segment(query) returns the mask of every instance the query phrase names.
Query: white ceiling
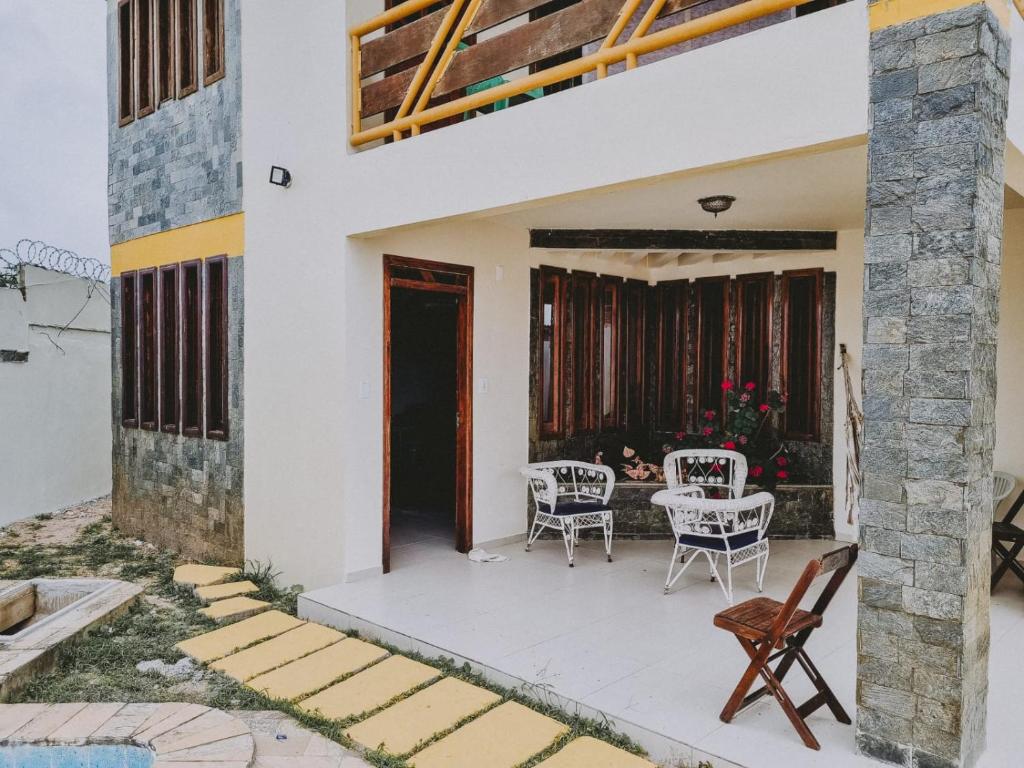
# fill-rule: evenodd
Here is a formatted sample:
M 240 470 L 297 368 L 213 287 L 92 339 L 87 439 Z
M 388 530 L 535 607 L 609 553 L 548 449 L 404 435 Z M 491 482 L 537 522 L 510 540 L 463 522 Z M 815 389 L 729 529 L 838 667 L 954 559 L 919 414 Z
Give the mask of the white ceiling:
M 580 194 L 569 199 L 544 202 L 493 217 L 506 225 L 533 228 L 569 228 L 718 229 L 827 230 L 862 229 L 866 187 L 866 146 L 861 145 L 819 153 L 789 156 Z M 734 195 L 737 199 L 731 210 L 716 217 L 699 209 L 698 198 L 720 194 Z

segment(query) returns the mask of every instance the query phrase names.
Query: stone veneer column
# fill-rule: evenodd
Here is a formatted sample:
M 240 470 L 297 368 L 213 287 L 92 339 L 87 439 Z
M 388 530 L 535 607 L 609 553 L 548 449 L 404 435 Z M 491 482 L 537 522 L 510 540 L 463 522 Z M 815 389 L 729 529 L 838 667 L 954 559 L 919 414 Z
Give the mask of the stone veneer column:
M 871 6 L 871 115 L 864 293 L 865 342 L 863 365 L 865 425 L 864 496 L 861 506 L 858 633 L 857 746 L 864 754 L 896 764 L 924 768 L 972 765 L 984 748 L 988 678 L 992 452 L 995 439 L 996 341 L 1002 226 L 1005 128 L 1009 64 L 1009 39 L 992 9 L 981 3 L 927 16 L 930 0 L 904 0 L 912 20 L 879 28 L 881 16 L 893 17 L 892 4 Z

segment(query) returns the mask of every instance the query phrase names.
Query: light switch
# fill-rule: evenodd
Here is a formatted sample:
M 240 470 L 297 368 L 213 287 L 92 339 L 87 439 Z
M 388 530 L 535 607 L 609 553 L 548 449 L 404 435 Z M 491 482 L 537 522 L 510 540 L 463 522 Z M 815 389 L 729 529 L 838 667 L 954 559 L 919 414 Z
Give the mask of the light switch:
M 361 380 L 359 386 L 359 398 L 364 400 L 369 398 L 370 394 L 370 385 L 368 380 Z
M 499 282 L 503 280 L 504 273 L 504 269 L 502 265 L 497 265 L 495 268 L 495 281 Z
M 479 389 L 480 393 L 485 394 L 489 393 L 489 379 L 485 377 L 479 379 Z

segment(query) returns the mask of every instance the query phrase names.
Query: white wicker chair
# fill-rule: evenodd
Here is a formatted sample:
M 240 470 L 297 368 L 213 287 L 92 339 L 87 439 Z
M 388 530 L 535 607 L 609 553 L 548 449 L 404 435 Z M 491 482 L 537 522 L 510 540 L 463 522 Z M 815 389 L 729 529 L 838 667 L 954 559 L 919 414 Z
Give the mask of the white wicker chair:
M 666 454 L 663 465 L 667 484 L 670 489 L 685 486 L 696 486 L 702 488 L 706 495 L 709 490 L 726 490 L 729 498 L 738 498 L 742 497 L 748 472 L 746 457 L 738 452 L 721 449 L 683 449 Z
M 614 488 L 615 474 L 611 467 L 575 461 L 554 461 L 530 464 L 520 470 L 528 481 L 535 508 L 535 514 L 526 545 L 527 552 L 544 528 L 558 530 L 562 535 L 570 567 L 574 567 L 574 551 L 579 539 L 579 530 L 599 528 L 603 530 L 605 548 L 608 561 L 612 560 L 613 513 L 608 503 Z
M 1016 486 L 1016 477 L 1006 472 L 996 471 L 993 476 L 993 516 L 997 511 L 1000 503 L 1010 495 Z
M 718 581 L 729 604 L 733 604 L 732 569 L 736 566 L 756 560 L 756 583 L 758 591 L 762 590 L 769 553 L 767 531 L 774 509 L 774 497 L 765 491 L 738 499 L 705 499 L 703 490 L 696 486 L 684 486 L 658 491 L 652 498 L 652 503 L 666 507 L 672 526 L 675 546 L 665 585 L 666 594 L 696 558 L 684 559 L 681 566 L 676 572 L 676 559 L 692 549 L 697 554 L 704 554 L 709 563 L 712 580 Z M 726 581 L 722 580 L 719 568 L 719 559 L 724 556 Z

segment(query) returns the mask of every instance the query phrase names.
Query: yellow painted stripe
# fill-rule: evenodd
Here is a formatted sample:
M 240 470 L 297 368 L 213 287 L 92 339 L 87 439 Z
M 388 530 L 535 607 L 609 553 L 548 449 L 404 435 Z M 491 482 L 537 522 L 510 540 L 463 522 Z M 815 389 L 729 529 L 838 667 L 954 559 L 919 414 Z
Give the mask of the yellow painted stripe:
M 146 236 L 114 245 L 111 249 L 111 261 L 112 273 L 116 276 L 126 271 L 221 255 L 236 256 L 244 254 L 244 212 Z
M 881 0 L 869 6 L 869 28 L 873 31 L 957 9 L 975 5 L 985 4 L 989 6 L 998 20 L 1006 27 L 1009 23 L 1009 8 L 1007 0 Z

